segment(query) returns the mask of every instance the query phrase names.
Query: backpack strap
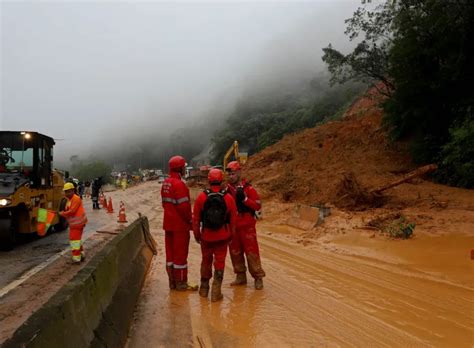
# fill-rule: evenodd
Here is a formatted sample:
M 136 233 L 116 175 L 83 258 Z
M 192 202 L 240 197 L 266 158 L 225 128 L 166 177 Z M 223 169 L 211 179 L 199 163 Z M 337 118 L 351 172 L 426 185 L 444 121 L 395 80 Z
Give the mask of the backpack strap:
M 219 191 L 215 192 L 210 189 L 206 189 L 202 191 L 208 196 L 211 194 L 218 194 L 222 196 L 223 196 L 228 193 L 227 189 L 225 188 L 224 188 Z

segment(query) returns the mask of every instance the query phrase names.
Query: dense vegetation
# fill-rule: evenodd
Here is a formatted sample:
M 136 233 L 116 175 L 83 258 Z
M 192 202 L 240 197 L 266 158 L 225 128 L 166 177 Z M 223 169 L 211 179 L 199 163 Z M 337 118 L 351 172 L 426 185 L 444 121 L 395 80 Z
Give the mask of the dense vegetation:
M 111 166 L 100 160 L 94 160 L 86 161 L 82 160 L 77 156 L 72 156 L 70 159 L 71 163 L 70 172 L 71 176 L 78 179 L 83 182 L 87 181 L 91 182 L 94 178 L 101 177 L 103 178 L 103 182 L 110 182 L 110 175 L 112 170 Z
M 417 163 L 436 162 L 441 166 L 436 177 L 443 182 L 470 188 L 474 187 L 474 119 L 473 115 L 474 93 L 474 55 L 473 44 L 474 2 L 467 0 L 390 0 L 370 10 L 368 1 L 362 1 L 364 6 L 358 9 L 347 23 L 346 33 L 351 40 L 359 40 L 354 50 L 346 55 L 329 46 L 324 49 L 323 60 L 327 63 L 333 82 L 344 82 L 354 80 L 376 84 L 382 82 L 384 86 L 381 91 L 389 96 L 384 104 L 385 114 L 385 123 L 389 128 L 393 139 L 410 139 L 413 158 Z
M 302 82 L 300 87 L 290 92 L 286 91 L 264 91 L 243 97 L 237 104 L 234 110 L 230 115 L 223 127 L 216 131 L 212 140 L 212 163 L 221 164 L 225 153 L 234 140 L 239 141 L 241 151 L 246 151 L 250 155 L 280 140 L 284 135 L 314 126 L 319 123 L 339 116 L 367 86 L 360 83 L 350 83 L 332 88 L 328 86 L 327 78 L 321 76 L 306 82 Z

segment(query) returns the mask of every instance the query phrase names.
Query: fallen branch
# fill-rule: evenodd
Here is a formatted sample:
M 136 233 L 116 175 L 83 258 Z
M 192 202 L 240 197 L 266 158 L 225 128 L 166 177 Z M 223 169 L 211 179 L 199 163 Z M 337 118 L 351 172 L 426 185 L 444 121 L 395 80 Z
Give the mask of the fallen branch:
M 372 190 L 368 193 L 375 194 L 379 194 L 384 191 L 416 178 L 432 172 L 436 170 L 438 168 L 436 164 L 431 164 L 419 168 L 409 173 L 404 177 L 395 181 L 378 188 Z

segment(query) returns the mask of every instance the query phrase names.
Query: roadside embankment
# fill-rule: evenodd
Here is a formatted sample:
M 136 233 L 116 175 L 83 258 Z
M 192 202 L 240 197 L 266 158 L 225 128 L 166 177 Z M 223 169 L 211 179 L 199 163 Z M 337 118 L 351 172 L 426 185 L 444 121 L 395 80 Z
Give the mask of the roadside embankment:
M 116 236 L 82 269 L 46 303 L 37 311 L 14 333 L 13 337 L 3 343 L 2 347 L 66 347 L 105 346 L 122 346 L 125 341 L 135 305 L 152 258 L 154 250 L 154 244 L 150 238 L 148 221 L 146 217 L 141 217 L 127 227 Z

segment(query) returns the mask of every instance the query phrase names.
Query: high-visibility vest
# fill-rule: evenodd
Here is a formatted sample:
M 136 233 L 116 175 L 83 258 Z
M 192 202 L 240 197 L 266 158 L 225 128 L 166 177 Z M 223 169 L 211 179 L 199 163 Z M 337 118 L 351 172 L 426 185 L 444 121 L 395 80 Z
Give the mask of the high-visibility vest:
M 88 222 L 82 202 L 82 201 L 78 195 L 74 194 L 70 200 L 69 198 L 65 208 L 66 215 L 66 219 L 70 227 L 82 227 Z M 67 212 L 72 210 L 76 210 L 70 215 Z

